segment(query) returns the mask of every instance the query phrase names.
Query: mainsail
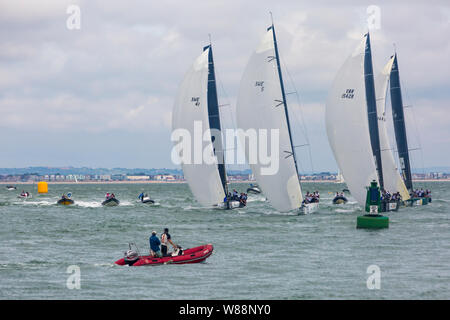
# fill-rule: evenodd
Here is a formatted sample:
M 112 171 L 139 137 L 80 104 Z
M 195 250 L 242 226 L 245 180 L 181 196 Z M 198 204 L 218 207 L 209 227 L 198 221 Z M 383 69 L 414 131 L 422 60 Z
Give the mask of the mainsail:
M 179 90 L 173 111 L 172 125 L 174 130 L 181 129 L 190 134 L 193 153 L 189 162 L 181 164 L 185 179 L 198 202 L 206 206 L 215 205 L 222 202 L 225 196 L 226 175 L 223 161 L 219 164 L 223 159 L 223 154 L 221 138 L 218 134 L 205 138 L 203 133 L 210 129 L 220 129 L 220 120 L 219 116 L 211 47 L 207 45 L 202 53 L 195 61 L 185 76 Z M 203 154 L 216 154 L 221 158 L 213 164 L 202 160 Z M 199 134 L 199 125 L 202 130 Z
M 394 58 L 392 57 L 385 66 L 380 74 L 376 78 L 375 84 L 377 96 L 377 104 L 378 122 L 380 142 L 382 165 L 384 184 L 384 189 L 391 192 L 400 192 L 403 200 L 406 200 L 410 198 L 409 193 L 402 178 L 399 173 L 396 165 L 394 156 L 389 141 L 386 125 L 386 119 L 385 115 L 387 90 L 392 68 L 393 66 Z
M 209 125 L 211 130 L 211 140 L 213 144 L 214 152 L 215 155 L 218 160 L 218 169 L 222 184 L 225 194 L 228 194 L 227 181 L 227 177 L 226 172 L 222 138 L 220 116 L 219 107 L 216 84 L 214 65 L 213 59 L 212 46 L 210 45 L 203 48 L 208 51 L 208 66 L 209 70 L 208 75 L 208 87 L 207 91 L 208 97 L 208 109 Z
M 365 65 L 366 49 L 368 38 L 364 37 L 361 43 L 355 51 L 345 62 L 339 71 L 335 79 L 326 104 L 326 125 L 329 142 L 340 170 L 352 195 L 361 205 L 365 205 L 366 195 L 366 188 L 372 180 L 378 180 L 377 172 L 369 132 L 368 113 L 366 96 Z
M 365 35 L 366 39 L 364 65 L 364 72 L 365 86 L 369 132 L 372 149 L 373 154 L 378 175 L 379 188 L 384 189 L 384 184 L 382 164 L 378 122 L 377 109 L 374 80 L 372 60 L 371 51 L 370 36 L 369 32 Z
M 390 73 L 390 87 L 392 110 L 395 134 L 398 152 L 403 178 L 407 189 L 411 191 L 413 189 L 411 172 L 406 130 L 404 115 L 402 98 L 399 74 L 397 57 L 396 53 L 393 58 L 392 69 Z
M 278 152 L 279 169 L 273 174 L 265 174 L 264 169 L 267 165 L 258 160 L 253 163 L 249 163 L 256 180 L 273 207 L 282 212 L 300 208 L 303 200 L 300 186 L 294 149 L 292 143 L 287 105 L 284 91 L 274 28 L 272 24 L 268 29 L 262 40 L 250 59 L 242 77 L 237 103 L 237 120 L 239 128 L 243 130 L 255 130 L 259 133 L 266 129 L 268 137 L 273 129 L 279 132 L 279 145 L 266 146 L 271 153 Z M 257 156 L 249 153 L 251 148 L 245 147 L 247 161 L 253 159 Z M 246 139 L 241 137 L 241 143 L 246 147 Z M 259 148 L 265 141 L 259 141 Z

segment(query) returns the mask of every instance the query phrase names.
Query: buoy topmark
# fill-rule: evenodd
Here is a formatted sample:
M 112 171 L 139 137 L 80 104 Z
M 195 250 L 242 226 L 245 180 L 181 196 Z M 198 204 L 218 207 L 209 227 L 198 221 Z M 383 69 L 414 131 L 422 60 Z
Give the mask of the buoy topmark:
M 48 186 L 47 182 L 43 181 L 42 181 L 38 183 L 38 193 L 48 193 Z

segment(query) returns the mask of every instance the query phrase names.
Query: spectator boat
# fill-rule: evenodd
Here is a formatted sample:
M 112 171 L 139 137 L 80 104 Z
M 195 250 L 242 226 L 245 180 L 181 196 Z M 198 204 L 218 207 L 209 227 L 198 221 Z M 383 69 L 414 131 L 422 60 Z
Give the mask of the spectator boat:
M 158 265 L 171 264 L 180 264 L 197 263 L 205 261 L 213 252 L 213 245 L 209 244 L 183 250 L 180 252 L 176 252 L 171 255 L 159 258 L 150 256 L 141 256 L 138 249 L 134 244 L 130 243 L 129 246 L 129 250 L 124 253 L 124 257 L 116 261 L 115 264 L 123 266 L 125 265 L 132 266 Z
M 114 198 L 109 198 L 105 200 L 102 203 L 103 206 L 118 206 L 120 202 L 118 199 Z

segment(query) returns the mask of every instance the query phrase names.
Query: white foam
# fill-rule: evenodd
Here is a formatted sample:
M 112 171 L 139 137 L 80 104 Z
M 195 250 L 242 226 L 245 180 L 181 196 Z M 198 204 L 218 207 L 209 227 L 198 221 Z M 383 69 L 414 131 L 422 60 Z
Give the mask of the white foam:
M 101 202 L 97 201 L 75 201 L 75 205 L 82 207 L 86 207 L 91 208 L 100 207 L 102 206 Z
M 355 210 L 353 209 L 336 209 L 335 212 L 342 213 L 348 213 L 355 212 Z
M 254 195 L 250 196 L 248 196 L 247 201 L 248 202 L 265 202 L 267 201 L 266 197 L 265 197 L 261 195 L 252 196 Z

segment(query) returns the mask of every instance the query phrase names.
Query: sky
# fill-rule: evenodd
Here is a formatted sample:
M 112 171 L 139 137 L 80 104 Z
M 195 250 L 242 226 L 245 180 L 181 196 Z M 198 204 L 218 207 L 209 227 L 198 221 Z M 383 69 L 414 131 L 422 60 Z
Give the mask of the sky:
M 306 130 L 309 139 L 311 158 L 304 161 L 305 167 L 318 171 L 336 171 L 337 167 L 327 139 L 324 116 L 327 95 L 337 71 L 368 29 L 368 19 L 372 19 L 371 39 L 374 70 L 381 70 L 396 47 L 405 103 L 409 105 L 407 119 L 412 148 L 422 148 L 413 154 L 413 167 L 450 166 L 450 65 L 450 4 L 446 1 L 267 1 L 263 0 L 151 1 L 0 0 L 0 167 L 55 166 L 175 168 L 171 160 L 171 114 L 176 94 L 185 73 L 212 36 L 220 103 L 229 103 L 230 115 L 234 114 L 240 79 L 250 56 L 271 22 L 269 12 L 273 13 L 281 59 L 292 78 L 300 99 L 300 105 L 291 106 Z M 77 5 L 80 10 L 79 29 L 73 28 L 72 11 L 67 12 L 69 5 Z M 368 10 L 369 6 L 376 6 L 378 14 Z

